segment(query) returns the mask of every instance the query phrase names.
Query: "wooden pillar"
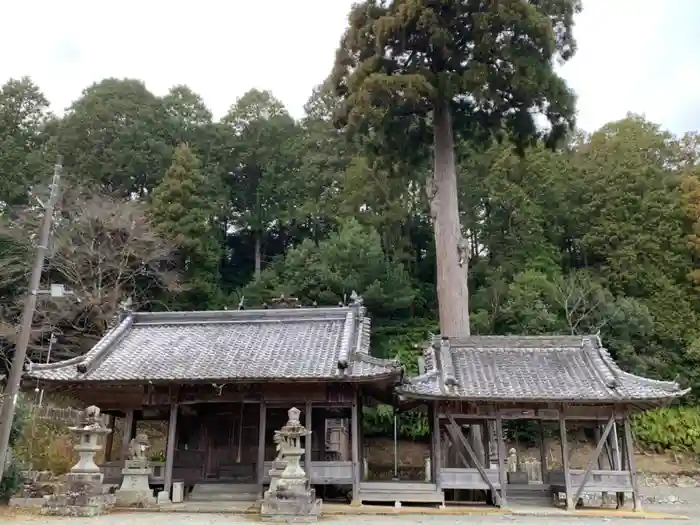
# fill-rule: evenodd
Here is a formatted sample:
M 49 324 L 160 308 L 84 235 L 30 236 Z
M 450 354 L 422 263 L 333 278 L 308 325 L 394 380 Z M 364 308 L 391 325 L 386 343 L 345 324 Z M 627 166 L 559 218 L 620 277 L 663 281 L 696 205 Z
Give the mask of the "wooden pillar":
M 312 460 L 311 456 L 313 448 L 312 442 L 313 436 L 313 431 L 311 435 L 305 438 L 305 446 L 304 467 L 310 480 L 311 478 L 311 466 Z M 304 421 L 305 428 L 311 431 L 313 430 L 312 409 L 312 401 L 306 401 L 305 410 L 305 423 Z
M 480 425 L 482 436 L 482 445 L 484 453 L 483 462 L 485 469 L 489 470 L 491 465 L 490 456 L 490 439 L 491 435 L 488 420 L 484 420 Z
M 264 399 L 261 398 L 259 410 L 259 424 L 258 449 L 256 466 L 257 474 L 257 483 L 259 487 L 259 494 L 261 498 L 263 495 L 265 468 L 265 452 L 266 420 L 267 408 Z
M 610 451 L 610 459 L 611 469 L 615 471 L 623 470 L 620 452 L 620 440 L 618 432 L 618 427 L 617 422 L 613 425 L 613 429 L 608 438 L 608 444 Z M 624 492 L 616 492 L 616 503 L 618 508 L 624 507 Z
M 605 437 L 605 441 L 602 445 L 603 449 L 603 453 L 599 454 L 597 460 L 597 466 L 598 470 L 604 470 L 605 468 L 604 462 L 606 446 L 609 442 L 609 434 Z M 596 422 L 594 429 L 594 438 L 596 442 L 596 445 L 598 445 L 602 439 L 601 426 Z M 603 490 L 602 495 L 602 501 L 603 505 L 606 505 L 608 501 L 608 492 Z M 614 426 L 614 420 L 613 423 Z
M 627 463 L 629 470 L 633 493 L 633 511 L 641 511 L 641 500 L 638 483 L 636 468 L 636 461 L 634 447 L 634 443 L 631 423 L 630 418 L 626 416 L 623 423 L 625 440 L 625 455 L 627 458 Z
M 507 506 L 507 482 L 506 459 L 506 449 L 503 434 L 503 425 L 501 412 L 498 409 L 496 416 L 496 438 L 498 451 L 499 481 L 501 487 L 500 502 L 501 509 Z
M 566 510 L 573 510 L 574 506 L 572 496 L 573 496 L 572 492 L 570 472 L 568 443 L 566 423 L 564 411 L 561 411 L 559 416 L 561 445 L 563 474 L 565 483 L 566 501 Z
M 108 428 L 112 431 L 107 436 L 105 440 L 104 459 L 105 463 L 109 463 L 112 459 L 112 452 L 114 440 L 114 436 L 116 421 L 116 416 L 112 415 L 109 415 Z
M 351 409 L 351 450 L 353 470 L 352 501 L 351 505 L 361 505 L 361 500 L 359 499 L 360 485 L 362 477 L 362 453 L 360 437 L 361 426 L 360 421 L 361 408 L 360 403 L 360 393 L 356 390 Z
M 179 407 L 178 403 L 171 403 L 170 410 L 168 428 L 168 435 L 166 447 L 166 451 L 164 481 L 164 491 L 170 500 L 173 478 L 174 456 L 175 452 L 178 411 Z
M 544 421 L 540 419 L 538 421 L 540 441 L 540 450 L 541 472 L 542 483 L 545 484 L 549 483 L 548 477 L 547 454 L 548 445 L 545 434 Z
M 441 475 L 442 463 L 441 438 L 439 418 L 439 402 L 435 401 L 430 405 L 430 411 L 431 419 L 430 423 L 431 441 L 431 464 L 433 480 L 438 491 L 442 490 Z
M 610 439 L 611 441 L 611 447 L 613 460 L 614 470 L 621 470 L 621 464 L 620 445 L 619 447 L 620 440 L 617 422 L 616 422 L 611 433 Z
M 122 463 L 128 459 L 129 455 L 129 447 L 130 441 L 133 437 L 136 430 L 136 427 L 134 419 L 134 409 L 130 409 L 125 412 L 125 417 L 121 447 L 120 455 L 120 459 Z

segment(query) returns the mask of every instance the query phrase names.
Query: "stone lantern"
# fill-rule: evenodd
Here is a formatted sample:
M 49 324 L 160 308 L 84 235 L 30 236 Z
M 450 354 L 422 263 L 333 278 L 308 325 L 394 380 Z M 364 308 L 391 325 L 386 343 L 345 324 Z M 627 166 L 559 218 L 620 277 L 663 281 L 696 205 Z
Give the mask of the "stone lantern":
M 83 419 L 80 425 L 68 428 L 75 436 L 76 443 L 74 449 L 79 455 L 78 461 L 66 476 L 65 486 L 58 494 L 46 497 L 42 511 L 45 515 L 74 516 L 93 516 L 101 514 L 113 505 L 114 497 L 103 493 L 102 486 L 103 474 L 94 460 L 94 455 L 102 449 L 101 438 L 112 431 L 105 427 L 100 416 L 100 409 L 95 406 L 90 406 L 85 410 Z
M 315 491 L 310 485 L 308 476 L 301 465 L 301 459 L 306 450 L 301 446 L 301 437 L 307 437 L 312 433 L 299 422 L 300 412 L 297 408 L 293 408 L 288 411 L 289 420 L 280 430 L 275 432 L 275 441 L 278 445 L 277 469 L 272 470 L 278 470 L 283 467 L 283 471 L 273 473 L 279 476 L 275 484 L 266 493 L 261 505 L 261 516 L 264 521 L 315 521 L 320 514 L 322 501 L 316 498 Z

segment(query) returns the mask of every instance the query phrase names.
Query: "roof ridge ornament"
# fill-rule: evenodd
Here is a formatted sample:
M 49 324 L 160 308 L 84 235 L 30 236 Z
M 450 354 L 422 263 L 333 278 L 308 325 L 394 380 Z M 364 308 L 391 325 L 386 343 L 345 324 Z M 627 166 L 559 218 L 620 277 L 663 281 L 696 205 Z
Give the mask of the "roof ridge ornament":
M 270 300 L 271 306 L 266 306 L 267 308 L 276 309 L 286 309 L 301 308 L 300 302 L 298 298 L 293 296 L 286 297 L 283 293 L 277 298 Z
M 363 304 L 363 299 L 354 289 L 351 293 L 350 298 L 350 306 L 362 306 Z
M 448 387 L 453 387 L 458 386 L 450 349 L 450 341 L 448 337 L 442 336 L 440 340 L 440 345 L 439 349 L 441 370 L 442 370 L 444 384 Z
M 115 328 L 119 325 L 128 317 L 133 313 L 133 301 L 130 295 L 124 299 L 119 302 L 117 306 L 117 309 L 110 322 L 106 325 L 107 332 Z

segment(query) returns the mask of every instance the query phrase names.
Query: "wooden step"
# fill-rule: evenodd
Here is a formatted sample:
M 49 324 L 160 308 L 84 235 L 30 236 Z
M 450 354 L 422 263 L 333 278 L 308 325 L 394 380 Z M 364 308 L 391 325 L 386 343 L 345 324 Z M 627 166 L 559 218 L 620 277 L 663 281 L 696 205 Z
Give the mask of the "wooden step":
M 437 485 L 430 483 L 392 482 L 362 482 L 360 485 L 358 499 L 362 502 L 392 502 L 426 504 L 436 504 L 440 505 L 444 504 L 444 495 L 443 491 L 437 489 Z
M 507 499 L 509 504 L 524 505 L 537 505 L 535 506 L 551 505 L 552 501 L 552 493 L 549 486 L 536 486 L 522 487 L 511 485 L 507 485 Z

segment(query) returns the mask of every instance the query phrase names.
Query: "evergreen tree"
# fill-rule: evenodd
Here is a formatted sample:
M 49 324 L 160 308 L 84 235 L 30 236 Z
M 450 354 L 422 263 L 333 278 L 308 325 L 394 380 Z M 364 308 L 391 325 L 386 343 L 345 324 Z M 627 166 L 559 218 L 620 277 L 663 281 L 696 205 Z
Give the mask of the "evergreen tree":
M 337 94 L 344 98 L 337 115 L 339 123 L 370 137 L 372 148 L 399 149 L 408 155 L 433 141 L 434 170 L 427 185 L 434 225 L 437 261 L 437 288 L 441 334 L 449 336 L 469 335 L 469 326 L 466 249 L 460 226 L 455 159 L 455 136 L 486 140 L 505 132 L 522 147 L 537 136 L 534 113 L 544 114 L 551 123 L 551 140 L 559 137 L 572 125 L 574 96 L 552 67 L 556 58 L 565 61 L 573 55 L 575 45 L 572 35 L 573 15 L 580 7 L 578 0 L 545 0 L 529 2 L 522 0 L 483 1 L 421 0 L 367 0 L 354 6 L 349 17 L 350 25 L 341 42 L 332 76 Z
M 172 164 L 159 185 L 154 188 L 151 198 L 151 214 L 154 225 L 159 233 L 177 246 L 184 283 L 188 290 L 184 300 L 194 308 L 206 308 L 201 302 L 215 301 L 218 294 L 219 268 L 222 254 L 221 244 L 215 222 L 219 208 L 215 194 L 215 186 L 202 170 L 199 161 L 187 144 L 180 144 L 174 151 Z

